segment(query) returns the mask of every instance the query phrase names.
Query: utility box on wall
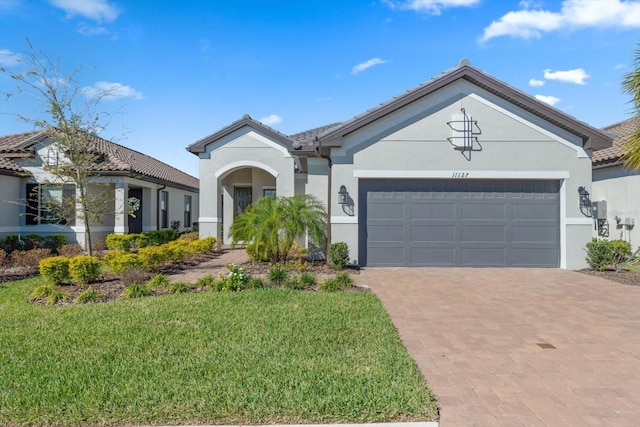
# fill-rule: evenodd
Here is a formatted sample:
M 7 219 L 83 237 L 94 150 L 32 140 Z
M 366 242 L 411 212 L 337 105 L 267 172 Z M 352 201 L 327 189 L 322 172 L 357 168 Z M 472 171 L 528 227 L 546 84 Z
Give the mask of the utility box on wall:
M 592 204 L 592 214 L 594 219 L 602 220 L 606 220 L 607 218 L 607 202 L 603 200 L 604 201 L 593 201 Z

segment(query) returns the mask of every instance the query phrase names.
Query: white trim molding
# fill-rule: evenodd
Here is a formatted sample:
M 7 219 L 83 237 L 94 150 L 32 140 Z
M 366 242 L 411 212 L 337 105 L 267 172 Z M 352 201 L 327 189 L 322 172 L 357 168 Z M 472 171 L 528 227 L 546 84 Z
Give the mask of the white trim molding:
M 584 218 L 580 217 L 568 217 L 564 220 L 566 221 L 566 225 L 587 225 L 592 226 L 594 222 L 593 223 L 593 218 L 585 217 Z
M 235 169 L 245 167 L 256 167 L 264 170 L 268 172 L 277 179 L 279 173 L 274 169 L 270 166 L 263 163 L 258 162 L 250 160 L 244 160 L 242 161 L 237 161 L 226 165 L 217 171 L 215 173 L 215 177 L 219 178 L 226 173 Z
M 330 219 L 331 224 L 358 224 L 358 218 L 354 216 L 331 216 Z
M 352 175 L 356 178 L 377 178 L 404 179 L 408 178 L 469 180 L 476 179 L 519 179 L 558 180 L 571 178 L 569 171 L 526 171 L 474 170 L 444 170 L 440 171 L 418 170 L 354 170 Z
M 200 224 L 205 223 L 218 223 L 222 222 L 221 218 L 213 217 L 199 217 L 198 221 Z

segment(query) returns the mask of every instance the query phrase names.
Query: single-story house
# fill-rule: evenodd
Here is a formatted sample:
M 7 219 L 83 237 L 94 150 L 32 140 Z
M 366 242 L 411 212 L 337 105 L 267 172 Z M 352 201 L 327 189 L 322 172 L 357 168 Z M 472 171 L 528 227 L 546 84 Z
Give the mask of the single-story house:
M 607 237 L 611 239 L 622 239 L 631 242 L 634 249 L 638 248 L 640 241 L 640 236 L 633 238 L 635 222 L 640 220 L 640 171 L 625 168 L 621 159 L 621 152 L 630 138 L 640 127 L 640 117 L 634 117 L 609 126 L 602 130 L 615 135 L 612 146 L 594 153 L 592 158 L 593 168 L 592 201 L 606 201 L 606 210 L 600 213 L 601 219 L 595 218 L 595 232 L 602 237 Z
M 101 154 L 99 161 L 95 166 L 95 173 L 89 190 L 106 194 L 107 208 L 99 223 L 91 227 L 92 241 L 104 240 L 108 233 L 131 233 L 170 228 L 173 221 L 180 221 L 179 231 L 190 230 L 197 219 L 199 204 L 199 186 L 198 179 L 147 155 L 101 138 L 91 135 L 96 152 Z M 68 220 L 56 215 L 52 218 L 47 215 L 44 199 L 61 201 L 77 197 L 74 185 L 57 185 L 55 177 L 46 171 L 44 165 L 64 161 L 53 142 L 44 130 L 0 136 L 0 238 L 10 234 L 38 234 L 42 235 L 65 234 L 69 243 L 85 244 L 85 229 L 78 208 L 74 219 Z
M 352 119 L 291 135 L 283 134 L 247 116 L 190 145 L 187 150 L 200 157 L 201 200 L 199 218 L 201 235 L 227 239 L 232 219 L 252 201 L 265 195 L 287 196 L 310 193 L 325 203 L 329 213 L 331 242 L 347 242 L 353 260 L 363 266 L 483 266 L 580 268 L 586 265 L 584 247 L 591 238 L 592 220 L 580 211 L 579 187 L 591 191 L 591 152 L 611 146 L 612 137 L 492 77 L 462 60 L 456 67 Z

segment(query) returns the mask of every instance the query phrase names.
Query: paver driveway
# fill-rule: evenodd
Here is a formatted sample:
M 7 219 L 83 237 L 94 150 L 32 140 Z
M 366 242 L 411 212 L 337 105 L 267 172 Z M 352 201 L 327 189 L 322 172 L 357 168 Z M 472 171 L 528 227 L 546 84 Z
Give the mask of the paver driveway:
M 640 287 L 619 284 L 574 272 L 557 269 L 366 268 L 357 279 L 357 283 L 369 285 L 381 299 L 403 339 L 439 400 L 442 427 L 465 426 L 640 426 Z

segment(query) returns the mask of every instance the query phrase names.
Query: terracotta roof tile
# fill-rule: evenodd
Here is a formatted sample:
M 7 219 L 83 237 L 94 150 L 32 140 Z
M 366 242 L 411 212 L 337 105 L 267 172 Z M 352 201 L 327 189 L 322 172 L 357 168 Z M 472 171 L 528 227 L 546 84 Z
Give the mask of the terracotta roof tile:
M 106 155 L 106 160 L 95 167 L 96 172 L 129 172 L 133 174 L 139 174 L 165 182 L 182 186 L 193 189 L 199 189 L 198 179 L 152 157 L 118 144 L 96 136 L 91 136 L 96 145 L 96 150 Z M 46 131 L 37 131 L 0 137 L 0 158 L 2 153 L 19 153 L 28 150 L 32 152 L 33 144 L 46 139 Z M 1 162 L 0 168 L 4 168 Z
M 21 174 L 28 172 L 22 168 L 10 159 L 8 158 L 2 157 L 0 154 L 0 171 L 6 171 Z
M 621 156 L 622 149 L 626 144 L 631 136 L 640 128 L 640 115 L 626 120 L 603 128 L 604 132 L 609 132 L 616 135 L 614 139 L 611 147 L 600 150 L 594 152 L 592 158 L 592 163 L 594 167 L 614 166 L 622 163 Z

